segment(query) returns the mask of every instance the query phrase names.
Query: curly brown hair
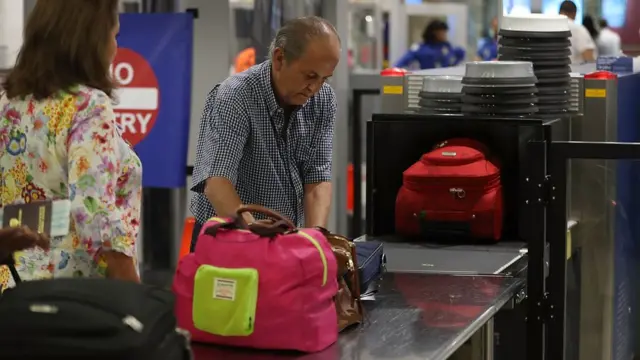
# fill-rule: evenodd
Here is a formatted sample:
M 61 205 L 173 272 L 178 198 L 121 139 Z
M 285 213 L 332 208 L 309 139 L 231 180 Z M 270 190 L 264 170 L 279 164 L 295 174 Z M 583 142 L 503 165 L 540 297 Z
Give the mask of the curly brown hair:
M 14 68 L 9 72 L 2 84 L 8 98 L 20 98 L 30 95 L 39 100 L 49 97 L 60 91 L 72 91 L 73 86 L 84 85 L 104 91 L 110 97 L 116 85 L 109 74 L 109 38 L 118 22 L 118 0 L 38 0 L 27 20 L 24 32 L 24 40 Z

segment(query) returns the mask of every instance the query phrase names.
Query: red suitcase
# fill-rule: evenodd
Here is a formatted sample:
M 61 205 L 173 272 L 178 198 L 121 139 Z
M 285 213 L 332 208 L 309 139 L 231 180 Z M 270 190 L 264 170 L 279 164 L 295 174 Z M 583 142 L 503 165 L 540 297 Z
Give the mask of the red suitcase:
M 501 236 L 503 217 L 502 190 L 499 165 L 493 160 L 487 157 L 488 151 L 482 143 L 471 139 L 460 138 L 446 141 L 430 152 L 423 155 L 420 160 L 403 172 L 403 184 L 399 191 L 396 199 L 395 228 L 397 234 L 412 236 L 420 235 L 429 237 L 460 236 L 482 239 L 499 240 Z

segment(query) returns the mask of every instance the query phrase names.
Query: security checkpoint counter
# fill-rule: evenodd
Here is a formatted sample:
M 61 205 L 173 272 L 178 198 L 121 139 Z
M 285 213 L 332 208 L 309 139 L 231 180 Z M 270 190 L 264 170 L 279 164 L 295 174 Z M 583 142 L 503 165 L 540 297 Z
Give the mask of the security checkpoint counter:
M 439 249 L 406 244 L 385 242 L 388 269 L 380 281 L 378 293 L 364 298 L 365 320 L 363 324 L 340 334 L 338 342 L 324 351 L 312 354 L 236 349 L 194 344 L 193 349 L 196 360 L 222 359 L 227 360 L 293 359 L 316 360 L 394 360 L 447 360 L 471 339 L 475 349 L 485 359 L 493 359 L 493 318 L 499 310 L 512 304 L 514 298 L 521 297 L 526 280 L 519 276 L 526 268 L 526 254 L 516 246 L 478 247 L 453 246 Z M 478 270 L 490 271 L 487 275 Z M 455 260 L 460 266 L 450 263 Z

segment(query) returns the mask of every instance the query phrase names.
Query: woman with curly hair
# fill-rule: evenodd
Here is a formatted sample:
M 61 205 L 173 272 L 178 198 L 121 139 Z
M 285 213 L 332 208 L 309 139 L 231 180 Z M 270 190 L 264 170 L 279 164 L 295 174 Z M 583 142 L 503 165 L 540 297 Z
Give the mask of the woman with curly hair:
M 45 279 L 61 277 L 109 277 L 139 282 L 135 261 L 135 242 L 140 222 L 141 184 L 141 162 L 122 137 L 111 106 L 115 87 L 108 70 L 117 50 L 116 37 L 119 31 L 118 0 L 39 0 L 29 16 L 24 33 L 24 41 L 15 65 L 3 82 L 0 103 L 0 205 L 17 204 L 47 199 L 69 199 L 71 203 L 71 224 L 69 236 L 51 239 L 49 250 L 34 248 L 15 254 L 16 267 L 22 280 Z M 5 267 L 0 271 L 1 287 L 12 286 Z

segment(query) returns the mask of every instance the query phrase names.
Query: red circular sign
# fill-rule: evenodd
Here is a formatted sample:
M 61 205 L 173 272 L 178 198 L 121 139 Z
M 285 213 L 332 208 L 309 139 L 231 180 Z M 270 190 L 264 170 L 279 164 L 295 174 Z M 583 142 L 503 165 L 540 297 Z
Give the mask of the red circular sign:
M 110 69 L 112 77 L 119 85 L 117 92 L 117 103 L 114 107 L 117 122 L 123 131 L 124 139 L 134 146 L 143 140 L 149 133 L 155 124 L 159 110 L 160 94 L 157 78 L 150 64 L 139 53 L 127 48 L 119 48 Z

